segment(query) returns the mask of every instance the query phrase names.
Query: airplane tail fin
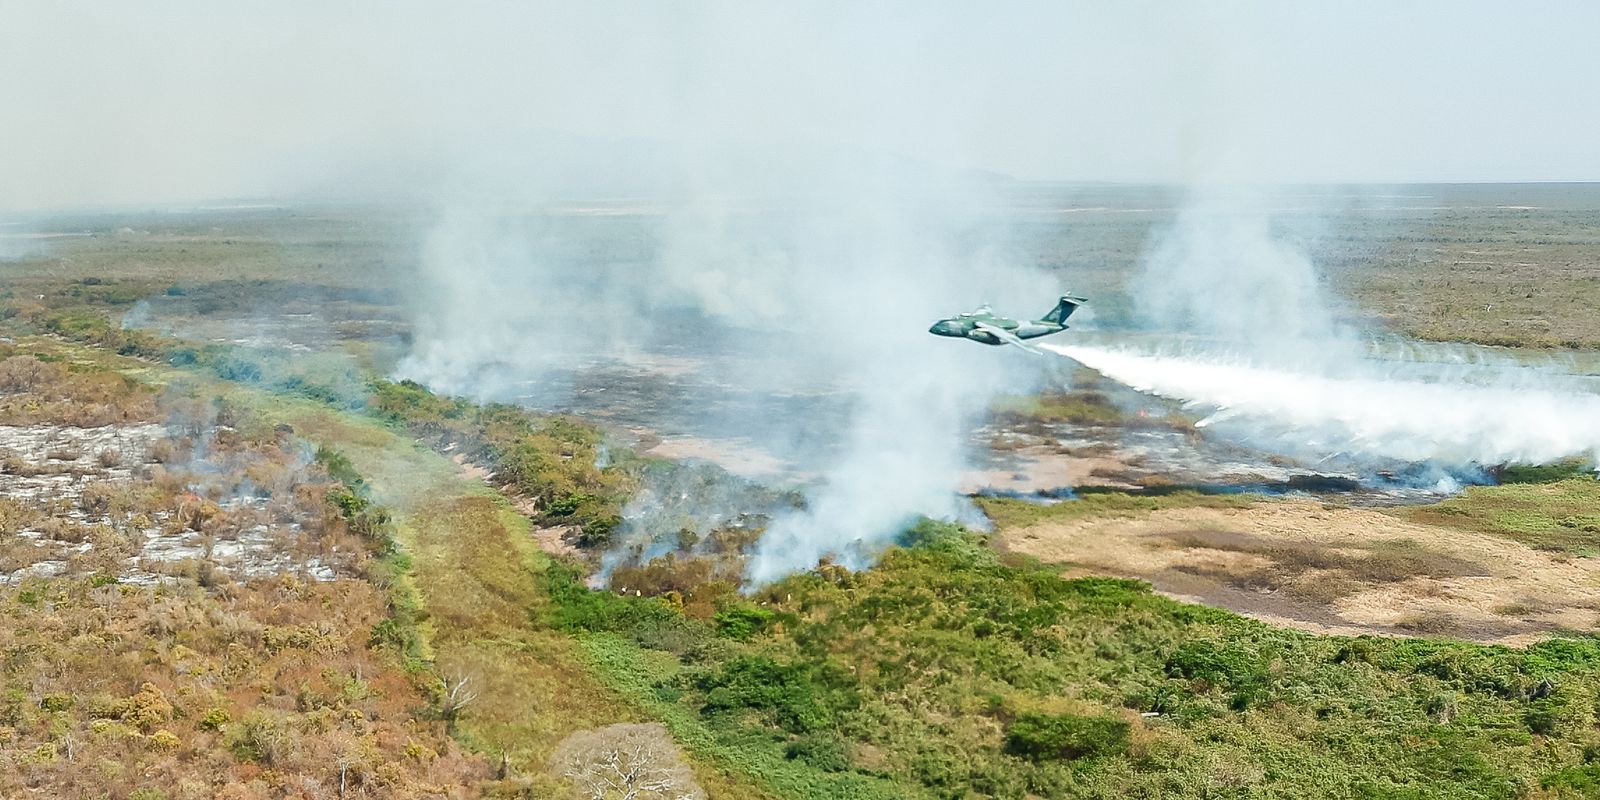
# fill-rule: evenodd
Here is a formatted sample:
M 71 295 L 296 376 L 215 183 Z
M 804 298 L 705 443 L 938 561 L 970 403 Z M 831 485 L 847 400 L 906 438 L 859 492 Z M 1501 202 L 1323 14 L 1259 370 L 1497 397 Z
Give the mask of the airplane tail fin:
M 1078 307 L 1087 302 L 1086 298 L 1078 297 L 1071 294 L 1063 294 L 1057 304 L 1051 311 L 1042 317 L 1042 321 L 1065 325 L 1066 321 Z

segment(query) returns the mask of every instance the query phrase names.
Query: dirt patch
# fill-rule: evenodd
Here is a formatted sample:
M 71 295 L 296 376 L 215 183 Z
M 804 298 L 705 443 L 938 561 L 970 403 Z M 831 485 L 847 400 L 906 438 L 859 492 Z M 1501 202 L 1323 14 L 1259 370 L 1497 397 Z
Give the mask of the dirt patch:
M 1125 489 L 1138 488 L 1143 484 L 1125 477 L 1132 469 L 1128 463 L 1114 455 L 1082 447 L 1083 453 L 1065 453 L 1048 446 L 1029 446 L 1006 453 L 1002 463 L 986 469 L 972 470 L 963 475 L 959 491 L 969 494 L 988 492 L 1027 494 L 1044 493 L 1073 487 L 1096 486 Z
M 1297 599 L 1322 604 L 1334 602 L 1367 586 L 1423 578 L 1440 579 L 1490 576 L 1485 566 L 1431 549 L 1412 539 L 1380 540 L 1347 546 L 1333 546 L 1317 541 L 1284 541 L 1227 530 L 1194 530 L 1166 535 L 1172 547 L 1202 552 L 1219 551 L 1257 556 L 1254 567 L 1236 563 L 1222 566 L 1204 562 L 1179 564 L 1174 569 L 1188 574 L 1209 576 L 1236 588 L 1285 593 Z
M 547 553 L 556 556 L 580 556 L 580 550 L 566 538 L 578 532 L 576 526 L 550 526 L 546 527 L 535 526 L 531 535 L 539 547 Z
M 462 474 L 471 480 L 487 482 L 491 475 L 491 471 L 480 465 L 468 461 L 464 453 L 456 453 L 450 457 L 452 462 L 460 467 Z
M 1600 563 L 1537 550 L 1498 537 L 1410 523 L 1378 511 L 1330 507 L 1309 501 L 1280 501 L 1234 509 L 1187 508 L 1159 510 L 1141 518 L 1050 521 L 1000 532 L 1002 546 L 1050 562 L 1069 564 L 1069 572 L 1110 574 L 1147 579 L 1161 592 L 1177 598 L 1224 607 L 1266 621 L 1320 632 L 1401 635 L 1448 635 L 1485 642 L 1524 645 L 1561 630 L 1593 631 L 1600 620 L 1594 598 L 1600 586 Z

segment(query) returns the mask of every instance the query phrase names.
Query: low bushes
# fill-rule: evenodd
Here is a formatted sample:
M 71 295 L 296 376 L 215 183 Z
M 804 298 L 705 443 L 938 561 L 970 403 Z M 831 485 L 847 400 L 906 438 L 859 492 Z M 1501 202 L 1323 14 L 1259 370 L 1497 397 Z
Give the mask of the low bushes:
M 1127 749 L 1131 724 L 1121 719 L 1099 716 L 1056 715 L 1029 713 L 1020 716 L 1007 727 L 1005 751 L 1036 762 L 1051 759 L 1079 759 L 1121 754 Z

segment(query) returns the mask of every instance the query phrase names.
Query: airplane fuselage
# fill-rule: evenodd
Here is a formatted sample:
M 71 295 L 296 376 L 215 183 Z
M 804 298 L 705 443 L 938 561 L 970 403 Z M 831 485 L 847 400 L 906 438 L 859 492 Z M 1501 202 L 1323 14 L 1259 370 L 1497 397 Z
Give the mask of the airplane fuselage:
M 978 323 L 982 322 L 989 326 L 1002 329 L 1024 340 L 1040 337 L 1060 332 L 1066 329 L 1064 325 L 1040 321 L 1019 321 L 991 315 L 980 315 L 968 316 L 964 315 L 941 320 L 930 327 L 929 332 L 936 335 L 969 339 L 984 344 L 998 346 L 1006 343 L 993 332 L 983 330 Z
M 986 304 L 976 310 L 937 321 L 928 329 L 934 335 L 967 339 L 991 346 L 1010 344 L 1031 350 L 1023 341 L 1061 332 L 1067 329 L 1067 318 L 1086 301 L 1082 298 L 1068 294 L 1061 296 L 1056 306 L 1038 320 L 1016 320 L 995 315 Z

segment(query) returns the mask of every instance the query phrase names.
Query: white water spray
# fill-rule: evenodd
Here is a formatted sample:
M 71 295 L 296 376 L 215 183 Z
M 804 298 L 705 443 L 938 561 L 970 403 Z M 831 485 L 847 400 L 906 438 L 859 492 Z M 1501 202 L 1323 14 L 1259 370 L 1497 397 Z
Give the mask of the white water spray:
M 1589 390 L 1580 377 L 1548 367 L 1529 367 L 1505 360 L 1462 365 L 1366 358 L 1336 367 L 1328 363 L 1278 366 L 1213 352 L 1164 353 L 1146 346 L 1043 345 L 1046 349 L 1071 358 L 1133 388 L 1179 401 L 1207 416 L 1198 424 L 1245 443 L 1294 454 L 1318 457 L 1338 454 L 1414 462 L 1432 461 L 1452 465 L 1550 462 L 1570 457 L 1594 457 L 1600 450 L 1600 396 Z

